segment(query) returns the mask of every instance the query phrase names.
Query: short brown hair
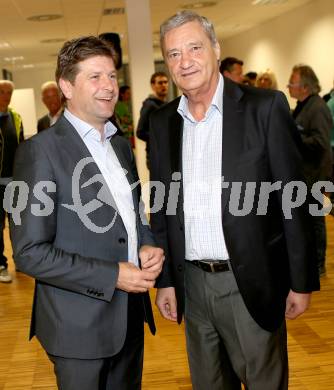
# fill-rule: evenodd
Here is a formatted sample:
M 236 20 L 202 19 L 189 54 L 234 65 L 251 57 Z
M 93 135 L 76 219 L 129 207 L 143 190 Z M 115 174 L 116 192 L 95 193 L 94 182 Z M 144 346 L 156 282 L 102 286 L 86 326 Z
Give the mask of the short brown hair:
M 155 81 L 157 77 L 166 77 L 168 80 L 168 77 L 166 73 L 161 71 L 159 71 L 152 74 L 150 81 L 151 84 L 155 84 Z
M 225 71 L 230 72 L 233 70 L 233 66 L 236 64 L 243 66 L 243 61 L 234 57 L 226 57 L 221 61 L 220 68 L 220 72 L 222 73 Z
M 86 36 L 66 41 L 58 54 L 57 65 L 55 75 L 57 83 L 59 84 L 59 78 L 70 81 L 73 85 L 76 76 L 79 70 L 77 64 L 91 57 L 98 56 L 103 56 L 112 58 L 115 64 L 116 53 L 113 48 L 100 38 L 93 36 Z

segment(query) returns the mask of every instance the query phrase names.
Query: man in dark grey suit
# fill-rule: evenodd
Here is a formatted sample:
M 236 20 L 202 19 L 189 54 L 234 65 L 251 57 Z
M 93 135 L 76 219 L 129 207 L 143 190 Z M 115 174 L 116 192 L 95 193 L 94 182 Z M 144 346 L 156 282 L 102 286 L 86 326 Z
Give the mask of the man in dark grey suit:
M 41 90 L 42 100 L 48 110 L 48 114 L 45 115 L 38 120 L 37 131 L 40 132 L 48 128 L 53 125 L 57 121 L 60 116 L 62 112 L 62 107 L 61 98 L 58 86 L 56 82 L 52 81 L 49 81 L 42 84 Z
M 24 190 L 18 192 L 18 202 L 12 210 L 11 233 L 16 264 L 21 271 L 35 278 L 36 282 L 30 336 L 36 335 L 53 363 L 59 390 L 140 390 L 143 358 L 143 322 L 147 321 L 153 334 L 155 329 L 148 291 L 153 286 L 162 266 L 163 252 L 157 247 L 139 209 L 140 193 L 134 157 L 129 143 L 122 137 L 115 135 L 116 129 L 107 119 L 112 116 L 118 93 L 117 79 L 112 48 L 96 37 L 83 37 L 65 43 L 58 56 L 56 78 L 66 102 L 65 112 L 53 127 L 31 138 L 18 151 L 15 162 L 14 185 Z M 19 214 L 15 211 L 22 200 L 24 206 Z
M 288 390 L 288 365 L 285 318 L 294 319 L 306 310 L 310 302 L 311 292 L 319 286 L 306 206 L 294 208 L 290 218 L 286 213 L 287 198 L 284 194 L 284 188 L 291 185 L 290 181 L 302 181 L 299 156 L 293 138 L 295 127 L 284 95 L 280 92 L 251 88 L 234 82 L 219 74 L 220 48 L 211 22 L 191 11 L 182 11 L 164 22 L 160 29 L 163 54 L 171 76 L 184 95 L 154 112 L 151 117 L 151 183 L 162 182 L 168 193 L 161 203 L 161 194 L 152 197 L 151 227 L 158 244 L 165 250 L 166 260 L 158 281 L 157 306 L 165 319 L 180 322 L 184 313 L 189 362 L 194 390 L 240 390 L 242 381 L 249 389 L 264 390 Z
M 299 131 L 300 139 L 300 148 L 303 159 L 303 168 L 305 177 L 309 188 L 315 183 L 319 181 L 327 181 L 331 180 L 332 174 L 332 155 L 330 141 L 332 127 L 333 123 L 330 111 L 324 100 L 318 95 L 321 89 L 318 78 L 312 68 L 307 65 L 300 64 L 293 67 L 288 86 L 290 96 L 297 99 L 297 104 L 293 112 L 293 116 L 296 122 Z M 317 253 L 318 271 L 320 276 L 325 275 L 326 271 L 325 261 L 326 257 L 326 248 L 327 247 L 325 217 L 323 216 L 313 216 L 312 220 Z

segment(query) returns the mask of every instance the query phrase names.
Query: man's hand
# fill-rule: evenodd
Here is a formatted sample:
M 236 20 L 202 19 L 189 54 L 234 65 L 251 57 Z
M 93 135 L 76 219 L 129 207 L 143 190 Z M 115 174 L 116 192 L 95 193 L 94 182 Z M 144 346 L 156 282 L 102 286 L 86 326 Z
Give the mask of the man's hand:
M 156 304 L 161 314 L 165 319 L 173 321 L 177 321 L 177 305 L 175 291 L 174 287 L 170 287 L 166 288 L 161 288 L 157 290 L 156 300 Z
M 119 262 L 119 273 L 116 288 L 129 292 L 138 293 L 145 292 L 154 287 L 155 281 L 160 272 L 150 272 L 145 270 L 141 270 L 133 264 L 128 262 Z
M 160 273 L 162 269 L 164 259 L 164 253 L 162 249 L 160 248 L 147 245 L 145 245 L 140 248 L 139 255 L 139 257 L 141 262 L 141 266 L 143 270 L 160 274 Z
M 290 319 L 294 319 L 305 312 L 309 306 L 311 301 L 311 293 L 298 293 L 291 290 L 290 291 L 286 301 L 286 309 L 285 314 L 286 318 Z

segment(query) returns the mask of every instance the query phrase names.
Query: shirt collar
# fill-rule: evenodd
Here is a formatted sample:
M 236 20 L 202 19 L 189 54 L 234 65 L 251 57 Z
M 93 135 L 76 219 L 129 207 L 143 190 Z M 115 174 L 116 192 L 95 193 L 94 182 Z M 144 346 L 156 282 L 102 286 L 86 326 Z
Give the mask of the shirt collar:
M 212 107 L 216 108 L 222 114 L 223 97 L 224 85 L 224 80 L 221 74 L 219 74 L 219 79 L 215 93 L 213 97 L 210 105 L 207 111 L 204 119 L 206 119 L 208 113 Z M 181 97 L 177 110 L 182 117 L 190 119 L 194 121 L 188 107 L 188 101 L 187 97 L 183 94 Z
M 91 125 L 70 112 L 67 108 L 65 108 L 64 113 L 65 118 L 70 122 L 77 131 L 81 137 L 83 139 L 94 132 L 98 132 L 98 134 L 100 134 L 97 129 L 96 129 Z M 104 135 L 103 140 L 108 139 L 109 139 L 114 135 L 116 134 L 117 130 L 117 128 L 109 121 L 107 121 L 104 126 Z

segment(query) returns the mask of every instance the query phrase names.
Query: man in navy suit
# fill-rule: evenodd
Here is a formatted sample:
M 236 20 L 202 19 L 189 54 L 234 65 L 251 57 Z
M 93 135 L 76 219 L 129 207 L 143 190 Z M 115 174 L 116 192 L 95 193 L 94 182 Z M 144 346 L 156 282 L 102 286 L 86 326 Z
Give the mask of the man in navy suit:
M 143 323 L 147 321 L 153 334 L 155 329 L 148 292 L 161 270 L 164 252 L 157 248 L 147 225 L 140 212 L 140 188 L 134 158 L 130 144 L 122 137 L 115 135 L 117 130 L 108 119 L 112 116 L 118 95 L 117 77 L 112 49 L 97 37 L 84 37 L 66 42 L 59 53 L 56 74 L 56 78 L 66 102 L 65 111 L 54 126 L 29 139 L 18 151 L 15 162 L 14 183 L 25 187 L 24 194 L 19 192 L 18 204 L 24 198 L 26 207 L 18 214 L 13 208 L 11 230 L 15 262 L 21 271 L 35 278 L 36 282 L 30 336 L 36 335 L 54 365 L 58 388 L 62 390 L 139 390 L 141 386 L 144 332 Z
M 183 11 L 164 22 L 160 29 L 163 54 L 171 76 L 184 95 L 154 112 L 151 117 L 151 183 L 162 182 L 167 195 L 162 203 L 158 184 L 152 197 L 151 227 L 158 244 L 164 249 L 166 258 L 158 283 L 157 305 L 164 318 L 174 321 L 185 318 L 188 356 L 194 390 L 239 390 L 242 382 L 250 389 L 263 390 L 284 390 L 288 388 L 288 367 L 285 318 L 293 319 L 303 313 L 309 305 L 312 291 L 318 289 L 319 285 L 306 205 L 287 211 L 288 199 L 283 189 L 303 180 L 300 160 L 293 138 L 295 129 L 285 97 L 280 92 L 255 89 L 235 83 L 219 74 L 220 48 L 211 22 L 193 12 Z

